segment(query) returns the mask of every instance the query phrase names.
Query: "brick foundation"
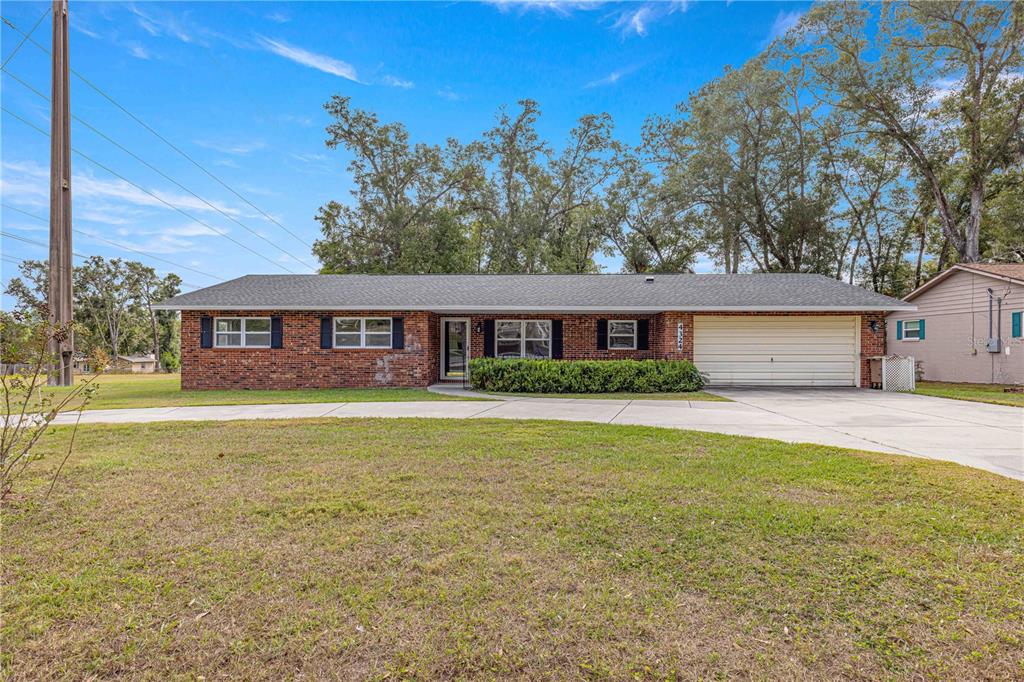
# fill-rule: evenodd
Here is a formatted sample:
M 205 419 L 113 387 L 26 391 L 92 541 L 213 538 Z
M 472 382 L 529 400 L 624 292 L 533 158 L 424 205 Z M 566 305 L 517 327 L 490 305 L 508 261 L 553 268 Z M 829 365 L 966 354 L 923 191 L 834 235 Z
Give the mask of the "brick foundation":
M 264 389 L 362 387 L 422 387 L 438 382 L 440 370 L 440 320 L 448 315 L 419 311 L 359 311 L 345 310 L 303 311 L 223 311 L 182 311 L 182 388 L 186 390 L 207 389 Z M 693 359 L 693 312 L 664 312 L 655 314 L 535 314 L 461 315 L 470 320 L 470 353 L 473 358 L 483 357 L 483 321 L 489 319 L 562 319 L 564 359 Z M 404 349 L 320 349 L 320 317 L 325 316 L 377 317 L 404 317 Z M 200 348 L 200 319 L 204 316 L 283 317 L 283 349 Z M 649 323 L 649 350 L 598 350 L 596 346 L 597 319 L 647 319 Z M 885 353 L 884 313 L 861 313 L 861 385 L 867 387 L 869 376 L 867 358 Z M 808 312 L 739 313 L 722 311 L 698 315 L 812 315 L 858 315 L 850 312 L 832 313 Z M 877 333 L 870 330 L 871 321 L 877 322 Z M 679 323 L 684 333 L 679 339 Z

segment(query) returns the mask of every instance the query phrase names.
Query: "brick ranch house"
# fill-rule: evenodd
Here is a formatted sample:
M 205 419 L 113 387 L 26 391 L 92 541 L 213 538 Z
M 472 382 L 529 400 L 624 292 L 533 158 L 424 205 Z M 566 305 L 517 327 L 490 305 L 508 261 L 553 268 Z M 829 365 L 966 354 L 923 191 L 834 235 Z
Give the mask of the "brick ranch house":
M 689 359 L 717 385 L 867 386 L 867 358 L 885 353 L 887 313 L 914 310 L 916 306 L 823 276 L 808 274 L 604 274 L 600 275 L 250 275 L 171 298 L 155 308 L 181 311 L 182 389 L 373 387 L 422 387 L 447 380 L 463 380 L 470 357 L 535 357 L 559 359 Z

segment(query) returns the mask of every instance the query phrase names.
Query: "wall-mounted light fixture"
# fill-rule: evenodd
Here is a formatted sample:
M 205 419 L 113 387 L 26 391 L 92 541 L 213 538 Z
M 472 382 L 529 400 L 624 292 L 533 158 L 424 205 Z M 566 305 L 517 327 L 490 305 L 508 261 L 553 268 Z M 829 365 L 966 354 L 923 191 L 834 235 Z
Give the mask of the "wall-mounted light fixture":
M 869 323 L 869 327 L 872 332 L 877 334 L 879 330 L 879 325 L 878 320 L 872 319 Z
M 482 323 L 478 320 L 474 325 L 474 332 L 477 333 L 482 333 L 483 329 Z

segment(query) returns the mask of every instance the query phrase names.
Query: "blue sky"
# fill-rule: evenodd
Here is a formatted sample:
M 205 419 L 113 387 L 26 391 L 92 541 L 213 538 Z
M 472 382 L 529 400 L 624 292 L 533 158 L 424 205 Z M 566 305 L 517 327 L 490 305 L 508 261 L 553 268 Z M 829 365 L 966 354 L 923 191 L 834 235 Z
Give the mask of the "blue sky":
M 648 115 L 668 113 L 693 90 L 720 74 L 725 65 L 740 65 L 796 21 L 808 3 L 705 2 L 589 3 L 550 2 L 432 3 L 91 3 L 71 1 L 71 67 L 243 196 L 248 204 L 170 148 L 73 75 L 70 86 L 73 113 L 209 203 L 203 203 L 78 122 L 72 124 L 72 146 L 142 188 L 138 189 L 79 156 L 73 156 L 75 252 L 140 259 L 161 271 L 176 270 L 191 288 L 251 272 L 311 272 L 316 263 L 307 246 L 319 236 L 315 210 L 329 199 L 348 199 L 347 155 L 324 148 L 324 102 L 335 93 L 352 96 L 355 106 L 375 111 L 385 121 L 402 120 L 416 140 L 439 143 L 448 137 L 471 139 L 491 126 L 498 107 L 532 97 L 542 105 L 541 133 L 558 147 L 580 115 L 605 111 L 614 116 L 618 138 L 634 144 Z M 49 139 L 5 112 L 1 129 L 3 232 L 45 243 L 48 225 L 21 212 L 47 217 Z M 0 93 L 3 107 L 48 131 L 49 104 L 4 72 Z M 7 71 L 49 96 L 49 60 L 38 48 L 26 43 L 8 64 Z M 3 236 L 3 284 L 16 273 L 15 260 L 45 257 L 45 248 Z M 1 2 L 0 14 L 26 32 L 48 8 L 49 2 Z M 7 25 L 2 26 L 2 57 L 6 61 L 21 37 Z M 198 270 L 186 270 L 113 246 L 112 241 Z M 47 17 L 32 37 L 48 48 L 51 28 Z M 252 248 L 248 252 L 218 232 Z

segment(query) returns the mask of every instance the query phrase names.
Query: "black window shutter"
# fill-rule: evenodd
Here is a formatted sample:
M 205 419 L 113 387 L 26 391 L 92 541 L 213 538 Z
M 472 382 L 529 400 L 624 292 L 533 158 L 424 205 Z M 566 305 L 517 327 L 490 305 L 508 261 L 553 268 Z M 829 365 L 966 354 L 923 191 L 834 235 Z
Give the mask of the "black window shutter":
M 320 345 L 321 349 L 329 349 L 333 347 L 332 339 L 333 333 L 332 327 L 333 323 L 333 318 L 329 317 L 321 317 L 320 322 Z
M 404 349 L 404 317 L 392 317 L 392 349 Z
M 282 317 L 271 317 L 271 348 L 276 349 L 283 348 L 283 324 Z
M 201 348 L 213 348 L 213 318 L 210 316 L 203 316 L 200 321 L 201 335 Z
M 649 350 L 649 320 L 642 319 L 637 321 L 637 350 Z
M 495 322 L 492 318 L 491 320 L 485 320 L 483 324 L 484 330 L 484 357 L 495 357 Z
M 598 350 L 607 350 L 608 344 L 608 320 L 604 319 L 599 319 L 597 322 L 597 338 L 596 342 Z
M 552 336 L 551 357 L 554 359 L 563 359 L 563 320 L 552 320 Z

